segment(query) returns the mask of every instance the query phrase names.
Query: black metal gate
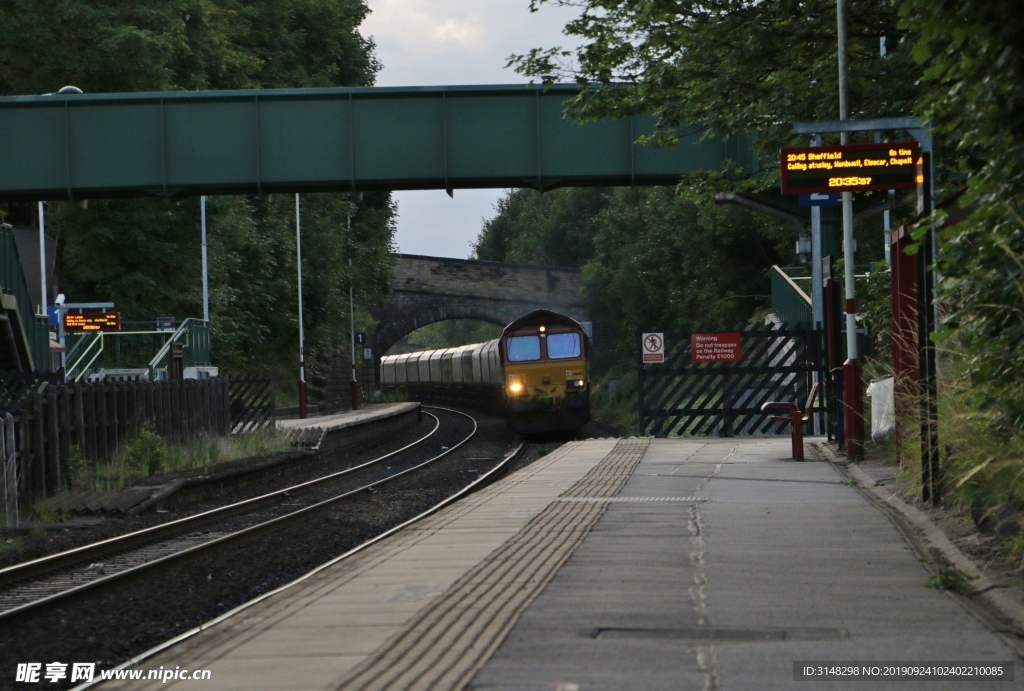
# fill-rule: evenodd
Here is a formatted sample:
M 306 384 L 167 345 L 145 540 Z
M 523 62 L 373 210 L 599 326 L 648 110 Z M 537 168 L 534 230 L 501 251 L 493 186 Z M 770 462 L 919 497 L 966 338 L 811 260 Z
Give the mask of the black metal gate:
M 274 379 L 262 376 L 248 376 L 244 377 L 230 377 L 229 382 L 231 433 L 240 433 L 253 431 L 266 427 L 273 428 L 275 424 L 276 405 Z
M 824 373 L 820 332 L 802 329 L 759 330 L 738 332 L 740 340 L 739 360 L 735 362 L 692 362 L 691 351 L 694 333 L 666 331 L 651 328 L 637 330 L 638 356 L 638 402 L 641 434 L 658 437 L 677 436 L 722 436 L 787 433 L 787 424 L 771 420 L 770 415 L 761 412 L 762 403 L 775 400 L 794 402 L 803 407 L 817 374 L 820 381 Z M 642 333 L 662 333 L 664 342 L 664 363 L 643 363 Z M 825 401 L 822 388 L 815 405 L 815 412 L 824 412 Z M 710 332 L 694 332 L 705 336 Z

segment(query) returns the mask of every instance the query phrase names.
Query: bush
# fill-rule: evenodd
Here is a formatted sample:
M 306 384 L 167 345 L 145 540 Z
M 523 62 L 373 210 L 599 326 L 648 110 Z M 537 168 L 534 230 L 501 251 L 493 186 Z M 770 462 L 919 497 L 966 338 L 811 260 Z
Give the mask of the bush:
M 170 450 L 166 442 L 158 435 L 150 429 L 142 428 L 136 437 L 124 446 L 122 451 L 125 465 L 131 474 L 156 475 L 166 471 L 169 464 Z

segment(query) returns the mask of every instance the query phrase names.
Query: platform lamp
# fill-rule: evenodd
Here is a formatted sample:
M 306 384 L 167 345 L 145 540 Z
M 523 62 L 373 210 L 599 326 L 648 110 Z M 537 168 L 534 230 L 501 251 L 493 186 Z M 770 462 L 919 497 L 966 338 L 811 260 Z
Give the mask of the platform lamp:
M 296 234 L 297 258 L 298 296 L 299 342 L 299 369 L 300 373 L 299 388 L 299 418 L 304 420 L 307 416 L 307 397 L 304 356 L 304 332 L 302 286 L 301 226 L 300 221 L 300 195 L 295 193 L 295 202 Z
M 358 388 L 356 364 L 355 347 L 354 304 L 354 293 L 353 289 L 354 279 L 352 255 L 352 216 L 354 204 L 350 202 L 347 217 L 347 235 L 348 249 L 350 313 L 350 342 L 351 364 L 351 410 L 358 410 Z M 363 194 L 359 193 L 360 199 Z
M 843 243 L 846 300 L 845 304 L 847 339 L 847 359 L 844 364 L 844 377 L 843 386 L 845 419 L 846 449 L 848 458 L 861 458 L 863 454 L 863 411 L 862 368 L 859 359 L 856 322 L 855 279 L 855 257 L 853 231 L 853 211 L 852 192 L 846 191 L 842 193 Z M 838 67 L 839 75 L 839 101 L 840 121 L 849 121 L 847 33 L 846 29 L 845 0 L 837 0 Z M 849 144 L 849 133 L 844 131 L 841 135 L 841 145 Z

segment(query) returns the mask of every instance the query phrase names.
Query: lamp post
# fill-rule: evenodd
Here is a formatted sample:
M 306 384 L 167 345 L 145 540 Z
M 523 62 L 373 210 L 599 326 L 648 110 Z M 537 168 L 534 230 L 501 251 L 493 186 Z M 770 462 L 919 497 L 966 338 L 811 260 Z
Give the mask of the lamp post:
M 300 195 L 295 193 L 295 208 L 297 255 L 298 295 L 299 341 L 299 368 L 300 372 L 299 391 L 299 419 L 305 419 L 307 414 L 307 397 L 304 358 L 304 332 L 302 286 L 301 228 L 300 221 Z
M 207 221 L 206 206 L 207 196 L 201 196 L 201 234 L 202 256 L 202 278 L 203 300 L 203 318 L 208 323 L 210 318 L 209 307 L 208 272 L 207 237 Z
M 853 215 L 852 192 L 842 192 L 843 245 L 846 301 L 845 299 L 847 350 L 847 359 L 844 363 L 844 375 L 843 388 L 844 394 L 846 450 L 848 458 L 859 458 L 863 456 L 863 425 L 862 370 L 858 352 L 855 291 L 855 258 L 853 228 L 854 224 Z M 847 38 L 845 11 L 845 0 L 837 0 L 837 17 L 840 121 L 849 120 L 848 89 Z M 849 133 L 844 130 L 841 134 L 841 145 L 849 144 Z
M 351 364 L 351 406 L 352 410 L 358 409 L 358 390 L 355 349 L 354 310 L 354 293 L 353 288 L 354 280 L 352 256 L 352 228 L 351 224 L 352 214 L 352 204 L 350 203 L 347 216 L 347 226 L 349 277 L 350 315 L 350 342 Z

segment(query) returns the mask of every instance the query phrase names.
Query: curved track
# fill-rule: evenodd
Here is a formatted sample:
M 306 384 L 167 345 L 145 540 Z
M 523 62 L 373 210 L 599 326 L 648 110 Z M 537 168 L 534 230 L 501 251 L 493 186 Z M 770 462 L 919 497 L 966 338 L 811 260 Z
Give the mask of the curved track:
M 477 432 L 477 423 L 471 416 L 451 409 L 431 407 L 439 414 L 426 413 L 435 419 L 435 426 L 427 435 L 409 445 L 357 466 L 280 490 L 149 528 L 0 570 L 0 621 L 11 619 L 38 609 L 135 576 L 146 570 L 181 561 L 197 554 L 275 529 L 361 492 L 368 491 L 437 462 L 468 442 Z

